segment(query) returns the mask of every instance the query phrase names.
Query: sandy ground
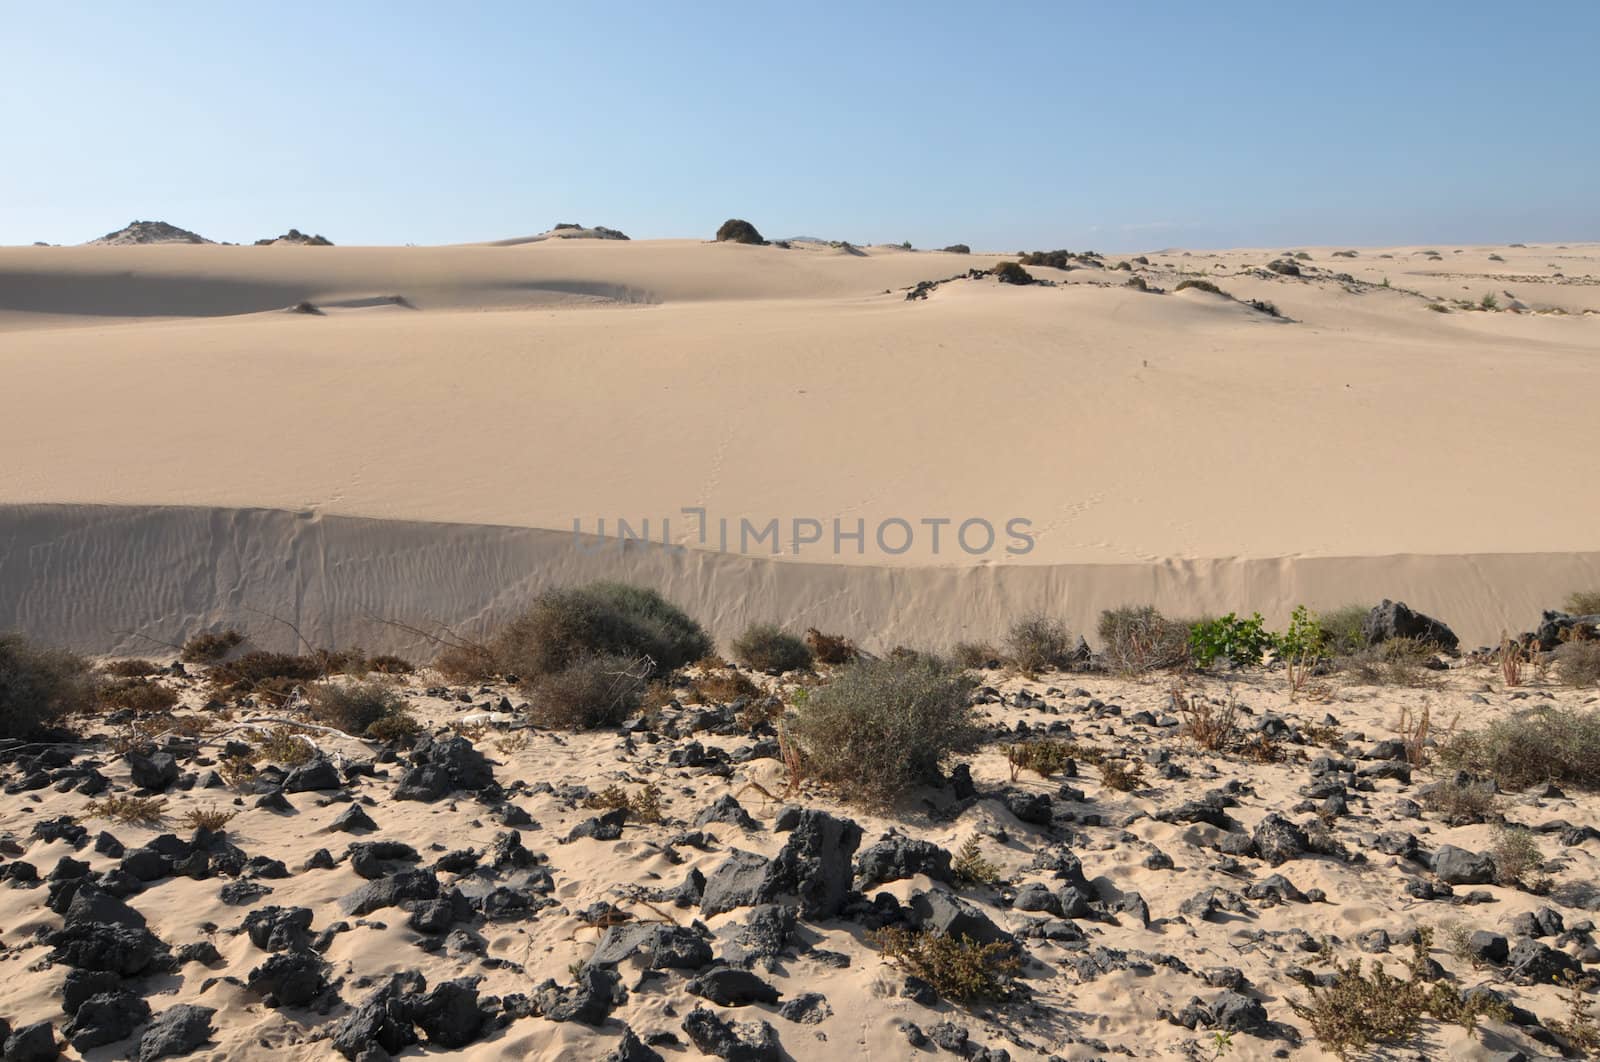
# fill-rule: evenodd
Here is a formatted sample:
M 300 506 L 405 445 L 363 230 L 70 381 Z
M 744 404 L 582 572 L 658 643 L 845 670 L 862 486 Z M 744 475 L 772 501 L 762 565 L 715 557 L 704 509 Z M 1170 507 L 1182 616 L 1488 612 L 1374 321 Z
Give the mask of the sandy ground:
M 772 827 L 785 800 L 859 822 L 864 851 L 894 830 L 954 851 L 975 835 L 1007 884 L 957 887 L 960 896 L 1009 933 L 1046 916 L 1013 908 L 1018 889 L 1032 881 L 1059 886 L 1034 860 L 1069 844 L 1101 903 L 1139 894 L 1149 907 L 1150 924 L 1131 912 L 1075 919 L 1082 941 L 1027 940 L 1026 1003 L 966 1007 L 912 1002 L 857 918 L 806 919 L 780 956 L 753 969 L 788 1000 L 810 991 L 826 997 L 827 1016 L 809 1025 L 779 1016 L 777 1004 L 714 1009 L 724 1020 L 770 1022 L 789 1057 L 934 1058 L 945 1054 L 911 1049 L 904 1026 L 954 1022 L 1015 1060 L 1209 1057 L 1211 1033 L 1165 1020 L 1196 996 L 1208 1004 L 1223 994 L 1215 969 L 1232 966 L 1276 1027 L 1234 1036 L 1231 1059 L 1324 1058 L 1287 1004 L 1303 998 L 1302 971 L 1326 972 L 1313 950 L 1326 939 L 1341 960 L 1361 956 L 1398 972 L 1408 946 L 1382 947 L 1367 934 L 1436 928 L 1435 958 L 1459 988 L 1488 984 L 1543 1020 L 1564 1016 L 1555 985 L 1518 985 L 1504 968 L 1465 963 L 1447 943 L 1450 925 L 1506 933 L 1516 915 L 1551 906 L 1571 929 L 1593 917 L 1596 841 L 1561 846 L 1555 833 L 1537 833 L 1556 897 L 1493 885 L 1457 886 L 1454 899 L 1418 900 L 1406 886 L 1434 878 L 1422 864 L 1384 854 L 1373 840 L 1385 830 L 1413 834 L 1428 852 L 1446 843 L 1481 851 L 1494 840 L 1489 824 L 1452 826 L 1405 803 L 1437 776 L 1349 778 L 1349 812 L 1335 820 L 1335 836 L 1352 858 L 1305 853 L 1281 865 L 1220 855 L 1223 828 L 1156 817 L 1226 785 L 1238 798 L 1228 815 L 1247 832 L 1273 811 L 1301 821 L 1312 759 L 1345 755 L 1363 772 L 1382 762 L 1362 757 L 1394 731 L 1401 712 L 1429 707 L 1438 726 L 1459 718 L 1475 723 L 1535 704 L 1594 707 L 1595 694 L 1539 684 L 1508 690 L 1490 667 L 1466 664 L 1425 690 L 1356 686 L 1335 678 L 1312 699 L 1291 703 L 1278 673 L 1188 679 L 1185 693 L 1244 704 L 1246 728 L 1278 714 L 1291 730 L 1277 763 L 1202 752 L 1169 724 L 1173 680 L 1049 673 L 1032 679 L 989 671 L 983 715 L 992 737 L 969 761 L 978 797 L 961 801 L 948 788 L 920 790 L 891 810 L 865 812 L 808 783 L 785 795 L 785 770 L 775 758 L 672 766 L 692 742 L 734 754 L 760 738 L 729 722 L 733 713 L 686 693 L 644 733 L 563 734 L 524 726 L 514 688 L 445 686 L 429 673 L 400 683 L 415 711 L 441 734 L 462 732 L 490 757 L 504 800 L 462 791 L 428 804 L 390 799 L 404 765 L 389 762 L 337 789 L 288 794 L 288 811 L 256 807 L 256 796 L 219 787 L 169 791 L 166 822 L 143 828 L 94 819 L 82 794 L 39 788 L 0 803 L 0 831 L 44 877 L 66 856 L 102 872 L 120 863 L 92 843 L 106 829 L 130 851 L 167 831 L 189 836 L 178 820 L 192 807 L 236 810 L 227 838 L 250 855 L 282 860 L 289 875 L 254 879 L 272 891 L 240 905 L 219 898 L 230 877 L 161 877 L 127 900 L 173 948 L 210 939 L 219 958 L 132 981 L 158 1014 L 177 1002 L 215 1008 L 213 1040 L 193 1058 L 329 1059 L 331 1030 L 388 975 L 415 969 L 434 983 L 474 975 L 483 997 L 532 992 L 546 977 L 568 985 L 601 936 L 578 912 L 604 900 L 636 919 L 703 927 L 720 958 L 750 911 L 710 915 L 649 896 L 698 870 L 710 877 L 735 848 L 773 856 L 788 839 Z M 409 927 L 407 910 L 387 907 L 359 919 L 345 916 L 338 901 L 366 883 L 343 857 L 350 842 L 384 840 L 412 845 L 426 868 L 447 851 L 487 850 L 504 830 L 505 801 L 529 814 L 520 836 L 554 878 L 549 905 L 536 912 L 460 921 L 453 945 Z M 641 1038 L 670 1033 L 683 1040 L 682 1018 L 698 1003 L 681 972 L 646 973 L 633 959 L 619 968 L 629 996 L 600 1027 L 522 1016 L 491 1027 L 455 1058 L 599 1059 L 619 1043 L 624 1022 Z M 43 904 L 48 886 L 0 886 L 0 1011 L 16 1024 L 63 1020 L 60 992 L 67 970 L 34 935 L 61 923 Z M 310 908 L 312 934 L 346 923 L 320 946 L 334 994 L 311 1006 L 270 1008 L 246 983 L 269 953 L 237 931 L 247 911 L 270 904 Z M 1004 750 L 1019 728 L 1170 766 L 1132 793 L 1115 792 L 1085 763 L 1073 777 L 1011 779 Z M 615 783 L 632 793 L 648 782 L 662 791 L 665 821 L 626 825 L 619 840 L 563 839 L 594 812 L 582 799 Z M 1516 1048 L 1544 1058 L 1549 1051 L 1512 1026 L 1490 1021 L 1475 1034 L 1428 1023 L 1412 1049 L 1427 1058 L 1492 1059 Z M 1503 794 L 1497 810 L 1521 825 L 1600 823 L 1593 794 L 1558 795 Z M 1241 901 L 1236 912 L 1202 918 L 1179 907 L 1211 887 L 1239 895 L 1275 872 L 1326 897 L 1308 902 Z M 182 693 L 186 712 L 206 719 L 212 743 L 260 712 L 201 707 L 206 696 L 193 679 L 158 678 Z M 700 847 L 678 839 L 715 800 L 732 795 L 754 819 L 747 827 L 715 821 Z M 99 766 L 116 791 L 129 791 L 129 769 L 107 744 L 77 750 L 74 768 Z M 85 845 L 37 839 L 33 825 L 66 814 L 89 828 Z M 515 872 L 439 873 L 439 880 L 475 895 Z M 869 888 L 907 902 L 915 892 L 948 887 L 919 875 Z M 1014 798 L 1037 795 L 1052 805 L 1053 825 L 1020 821 Z M 331 821 L 361 805 L 378 826 L 374 832 L 330 833 Z M 354 740 L 318 739 L 347 763 L 371 759 L 374 750 Z M 204 776 L 219 750 L 179 751 L 183 770 Z M 319 847 L 340 860 L 330 869 L 301 869 Z M 91 1051 L 90 1059 L 127 1057 L 127 1042 Z M 127 728 L 100 723 L 87 729 L 109 743 Z M 666 1059 L 699 1057 L 692 1048 L 660 1045 Z M 1581 953 L 1580 935 L 1543 942 Z M 504 695 L 513 711 L 488 725 Z M 28 772 L 8 757 L 7 782 Z
M 38 505 L 117 506 L 123 516 L 75 509 L 37 557 L 93 557 L 130 574 L 154 551 L 201 569 L 216 558 L 218 524 L 241 529 L 267 510 L 296 514 L 245 547 L 264 560 L 249 584 L 277 600 L 337 599 L 329 558 L 296 556 L 308 519 L 362 517 L 364 542 L 343 552 L 415 579 L 427 577 L 402 546 L 437 528 L 428 549 L 438 564 L 466 569 L 508 529 L 618 534 L 618 523 L 703 553 L 729 520 L 729 552 L 762 559 L 716 594 L 778 619 L 793 615 L 769 588 L 793 579 L 806 599 L 852 598 L 817 614 L 870 644 L 901 594 L 920 607 L 899 629 L 928 644 L 997 633 L 1021 606 L 1003 571 L 1047 568 L 1077 624 L 1143 587 L 1174 613 L 1259 608 L 1276 621 L 1298 600 L 1321 608 L 1390 595 L 1446 617 L 1472 643 L 1492 641 L 1576 585 L 1598 582 L 1593 401 L 1600 379 L 1600 245 L 1303 250 L 1298 278 L 1262 268 L 1291 249 L 1151 252 L 1133 270 L 1032 268 L 1048 287 L 960 279 L 909 302 L 904 288 L 995 264 L 1000 257 L 798 244 L 791 250 L 686 241 L 552 241 L 430 248 L 154 246 L 0 249 L 0 376 L 15 401 L 0 425 L 0 526 L 19 543 Z M 149 583 L 109 588 L 92 632 L 58 592 L 70 574 L 12 554 L 1 600 L 37 602 L 0 613 L 0 622 L 97 649 L 131 648 L 113 632 L 136 628 L 170 640 L 208 622 L 250 622 L 215 579 L 187 578 L 152 615 Z M 419 604 L 391 586 L 377 612 L 463 624 L 497 610 L 502 589 L 472 578 Z M 191 507 L 210 531 L 161 542 L 129 532 L 130 522 L 171 535 L 182 520 L 161 507 Z M 622 561 L 659 584 L 697 582 L 680 561 Z M 538 584 L 589 560 L 550 563 L 546 553 L 511 582 Z M 297 620 L 328 636 L 357 616 L 307 609 Z M 1488 296 L 1497 312 L 1431 312 L 1430 303 Z M 1234 298 L 1172 289 L 1202 273 Z M 705 511 L 712 532 L 703 541 L 686 509 Z M 758 534 L 776 519 L 778 539 L 740 535 L 742 519 Z M 1251 309 L 1249 299 L 1274 302 L 1284 320 Z M 1010 520 L 1025 520 L 1026 541 L 1007 536 Z M 1125 288 L 1132 275 L 1166 294 Z

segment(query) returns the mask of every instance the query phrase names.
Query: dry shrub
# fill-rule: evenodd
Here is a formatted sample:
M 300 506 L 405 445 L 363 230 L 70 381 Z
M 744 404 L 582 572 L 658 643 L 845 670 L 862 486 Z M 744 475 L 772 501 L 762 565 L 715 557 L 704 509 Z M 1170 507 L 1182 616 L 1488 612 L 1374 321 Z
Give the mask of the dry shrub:
M 1175 286 L 1174 291 L 1182 291 L 1188 289 L 1195 289 L 1218 295 L 1227 296 L 1226 292 L 1213 282 L 1198 278 L 1189 278 L 1181 281 Z
M 179 698 L 176 692 L 147 678 L 116 678 L 103 683 L 98 687 L 97 696 L 100 705 L 107 710 L 130 710 L 144 715 L 168 711 L 179 703 Z
M 1437 655 L 1435 647 L 1413 638 L 1403 637 L 1392 639 L 1335 660 L 1335 665 L 1358 684 L 1423 688 L 1435 688 L 1440 684 L 1437 675 L 1424 665 Z
M 936 658 L 918 655 L 859 661 L 841 668 L 826 685 L 795 693 L 796 713 L 789 728 L 802 754 L 808 775 L 837 788 L 845 798 L 869 804 L 888 804 L 913 786 L 939 781 L 941 760 L 953 751 L 970 747 L 976 737 L 975 714 L 968 700 L 973 684 L 969 676 Z
M 638 711 L 645 686 L 647 667 L 640 660 L 611 654 L 583 659 L 556 673 L 543 675 L 526 687 L 530 700 L 530 716 L 536 724 L 557 729 L 586 730 L 618 725 Z
M 94 705 L 96 678 L 87 660 L 71 652 L 38 646 L 18 634 L 0 633 L 0 738 L 26 738 L 58 723 L 67 716 L 89 710 Z
M 215 695 L 237 697 L 253 694 L 268 704 L 280 704 L 287 699 L 294 689 L 324 676 L 327 672 L 323 660 L 316 657 L 253 650 L 233 660 L 215 665 L 208 676 L 209 687 Z
M 1000 665 L 1001 654 L 991 645 L 984 643 L 958 642 L 951 650 L 950 655 L 952 660 L 957 666 L 970 670 L 988 669 Z
M 310 715 L 316 721 L 355 736 L 365 735 L 371 727 L 388 717 L 407 714 L 407 701 L 392 687 L 376 682 L 339 682 L 319 682 L 306 690 Z
M 1104 758 L 1097 765 L 1101 775 L 1102 783 L 1108 788 L 1121 792 L 1133 792 L 1143 787 L 1145 783 L 1143 763 L 1137 760 Z
M 1191 739 L 1202 749 L 1213 752 L 1227 752 L 1238 739 L 1237 713 L 1238 709 L 1236 700 L 1231 695 L 1225 705 L 1215 705 L 1201 694 L 1186 695 L 1175 689 L 1172 694 L 1173 707 L 1182 719 L 1181 733 Z
M 1101 612 L 1097 628 L 1106 665 L 1119 674 L 1132 674 L 1186 665 L 1189 660 L 1189 623 L 1166 618 L 1152 606 L 1126 606 Z
M 1426 766 L 1431 738 L 1431 706 L 1424 704 L 1419 712 L 1408 706 L 1402 706 L 1395 732 L 1402 742 L 1407 762 L 1416 767 Z
M 230 652 L 244 641 L 244 635 L 238 631 L 230 628 L 219 632 L 197 634 L 185 642 L 181 650 L 180 659 L 187 663 L 215 663 L 225 658 Z
M 741 697 L 756 697 L 761 691 L 749 677 L 725 667 L 705 673 L 693 680 L 691 686 L 695 699 L 702 703 L 729 703 Z
M 369 658 L 366 662 L 366 669 L 371 672 L 388 675 L 407 675 L 415 672 L 415 665 L 403 658 L 393 654 L 381 654 Z
M 120 678 L 139 678 L 153 675 L 163 672 L 164 668 L 147 659 L 135 658 L 108 662 L 103 665 L 103 671 L 109 676 Z
M 744 219 L 727 219 L 718 229 L 714 239 L 718 242 L 731 242 L 755 245 L 762 245 L 767 242 L 761 235 L 754 225 Z
M 467 643 L 445 645 L 435 658 L 431 667 L 447 680 L 457 682 L 484 682 L 494 678 L 500 673 L 493 653 L 488 647 Z
M 1557 647 L 1552 654 L 1562 681 L 1576 687 L 1593 687 L 1600 683 L 1600 641 L 1584 640 L 1568 642 Z
M 653 673 L 664 673 L 698 660 L 712 650 L 712 642 L 697 622 L 653 590 L 616 582 L 597 582 L 578 587 L 549 590 L 537 596 L 529 607 L 498 632 L 489 645 L 499 672 L 530 682 L 558 673 L 586 659 L 596 657 L 650 658 Z
M 237 813 L 236 811 L 222 809 L 212 806 L 204 808 L 191 808 L 184 815 L 182 821 L 192 829 L 201 829 L 214 832 L 222 831 Z
M 105 819 L 124 824 L 155 826 L 161 821 L 167 804 L 166 799 L 158 797 L 140 797 L 128 795 L 113 795 L 100 800 L 92 800 L 85 807 L 85 814 L 91 817 Z
M 1572 615 L 1583 616 L 1600 614 L 1600 590 L 1572 592 L 1567 598 L 1565 604 L 1565 611 Z
M 1512 886 L 1535 892 L 1548 891 L 1550 880 L 1542 876 L 1545 860 L 1532 832 L 1526 828 L 1501 824 L 1496 828 L 1494 842 L 1490 849 L 1494 864 L 1497 883 L 1506 886 Z
M 1012 664 L 1026 675 L 1044 670 L 1066 668 L 1073 662 L 1074 644 L 1069 630 L 1061 620 L 1040 615 L 1036 615 L 1019 620 L 1010 627 L 1005 642 L 1005 648 Z
M 842 636 L 826 634 L 813 627 L 808 629 L 805 635 L 805 642 L 817 662 L 830 665 L 840 665 L 849 663 L 857 658 L 859 651 L 851 640 Z
M 255 758 L 286 767 L 294 767 L 308 762 L 315 757 L 315 750 L 292 726 L 277 726 L 268 731 L 258 733 L 253 740 Z
M 1516 641 L 1503 633 L 1498 653 L 1498 663 L 1505 687 L 1516 687 L 1522 685 L 1523 667 L 1529 658 L 1526 648 Z
M 927 983 L 941 998 L 961 1002 L 979 999 L 1003 1000 L 1011 994 L 1013 978 L 1022 966 L 1014 945 L 1004 941 L 981 944 L 963 935 L 949 935 L 926 930 L 912 931 L 899 928 L 887 928 L 870 933 L 870 939 L 882 948 L 885 960 Z
M 753 669 L 780 673 L 810 668 L 813 657 L 812 652 L 802 639 L 786 632 L 775 624 L 752 624 L 731 645 L 735 659 Z
M 783 701 L 777 696 L 750 698 L 745 706 L 736 713 L 735 722 L 743 730 L 749 732 L 761 726 L 774 724 L 782 718 L 784 711 Z
M 591 810 L 626 810 L 628 819 L 642 823 L 659 823 L 663 818 L 660 789 L 653 784 L 646 784 L 636 793 L 630 794 L 614 783 L 598 793 L 592 794 L 584 799 L 583 806 Z
M 1357 654 L 1367 647 L 1363 625 L 1371 610 L 1370 606 L 1360 605 L 1347 605 L 1317 616 L 1317 622 L 1323 633 L 1327 650 L 1336 657 Z
M 1545 707 L 1493 721 L 1483 727 L 1454 735 L 1440 748 L 1440 758 L 1447 764 L 1496 781 L 1504 789 L 1518 789 L 1546 781 L 1593 789 L 1600 788 L 1600 711 Z
M 1492 790 L 1484 785 L 1456 779 L 1446 779 L 1430 788 L 1419 797 L 1420 804 L 1437 815 L 1449 826 L 1458 826 L 1481 823 L 1496 815 L 1496 802 Z
M 1545 1022 L 1546 1026 L 1565 1040 L 1573 1052 L 1580 1057 L 1600 1057 L 1600 1024 L 1593 1012 L 1593 1004 L 1588 998 L 1586 991 L 1593 988 L 1593 978 L 1579 977 L 1566 970 L 1563 975 L 1567 990 L 1564 999 L 1567 1009 L 1566 1019 L 1553 1019 Z
M 1016 781 L 1022 770 L 1028 770 L 1045 778 L 1062 771 L 1074 764 L 1070 745 L 1064 741 L 1040 739 L 1012 745 L 1007 748 L 1012 782 Z
M 1008 262 L 1000 263 L 993 267 L 990 271 L 1000 283 L 1019 285 L 1028 285 L 1035 282 L 1035 278 L 1018 262 Z
M 403 709 L 386 714 L 368 725 L 364 733 L 367 738 L 388 744 L 392 743 L 407 747 L 411 746 L 424 729 L 421 723 L 407 710 Z

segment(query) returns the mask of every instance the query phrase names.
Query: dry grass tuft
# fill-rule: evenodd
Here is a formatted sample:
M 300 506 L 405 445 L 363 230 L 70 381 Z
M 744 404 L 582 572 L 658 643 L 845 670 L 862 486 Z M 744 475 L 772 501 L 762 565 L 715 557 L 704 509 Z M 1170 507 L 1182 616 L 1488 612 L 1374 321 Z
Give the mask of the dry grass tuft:
M 232 628 L 217 632 L 203 633 L 190 638 L 181 649 L 180 659 L 187 663 L 215 663 L 221 661 L 235 648 L 244 642 L 244 634 Z
M 183 815 L 182 820 L 190 829 L 201 829 L 214 832 L 222 831 L 237 813 L 236 811 L 222 809 L 212 806 L 204 808 L 191 808 Z
M 813 659 L 812 651 L 802 639 L 786 632 L 774 624 L 754 624 L 747 628 L 731 645 L 735 659 L 749 667 L 762 671 L 783 672 L 802 670 L 810 667 Z
M 1011 626 L 1005 641 L 1005 649 L 1011 663 L 1022 673 L 1031 675 L 1042 671 L 1069 667 L 1073 661 L 1074 645 L 1070 631 L 1061 620 L 1041 615 L 1035 615 L 1019 620 Z
M 558 672 L 541 676 L 526 688 L 530 699 L 530 718 L 539 725 L 556 729 L 587 730 L 615 726 L 638 712 L 649 669 L 648 663 L 640 659 L 620 656 L 598 656 L 583 659 Z
M 842 636 L 826 634 L 814 628 L 809 628 L 805 635 L 805 642 L 817 662 L 830 665 L 842 665 L 852 662 L 858 657 L 859 651 L 851 640 Z
M 165 812 L 167 799 L 159 797 L 141 797 L 126 795 L 113 795 L 100 800 L 92 800 L 85 807 L 85 814 L 91 817 L 105 819 L 124 824 L 153 826 L 159 824 Z

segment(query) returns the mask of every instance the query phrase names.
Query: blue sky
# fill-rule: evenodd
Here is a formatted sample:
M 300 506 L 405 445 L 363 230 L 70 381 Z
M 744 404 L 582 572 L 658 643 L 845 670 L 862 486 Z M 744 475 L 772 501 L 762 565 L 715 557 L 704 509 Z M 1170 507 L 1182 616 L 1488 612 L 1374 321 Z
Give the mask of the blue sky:
M 613 226 L 635 237 L 708 237 L 727 216 L 747 217 L 770 237 L 798 235 L 936 246 L 960 240 L 984 249 L 1491 242 L 1600 239 L 1600 5 L 1589 0 L 1537 3 L 1100 3 L 660 4 L 402 3 L 0 3 L 0 113 L 6 114 L 0 182 L 0 243 L 82 242 L 138 218 L 166 220 L 219 240 L 248 241 L 296 227 L 345 243 L 450 243 L 536 233 L 561 220 Z

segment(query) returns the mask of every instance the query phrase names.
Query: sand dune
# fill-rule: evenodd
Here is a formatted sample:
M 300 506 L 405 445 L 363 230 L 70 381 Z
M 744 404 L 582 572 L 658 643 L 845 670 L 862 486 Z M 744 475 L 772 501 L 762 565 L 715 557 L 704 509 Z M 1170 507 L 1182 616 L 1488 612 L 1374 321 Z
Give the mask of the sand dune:
M 1152 253 L 1131 268 L 1030 269 L 1047 287 L 957 278 L 910 302 L 904 289 L 995 264 L 1000 256 L 659 241 L 552 240 L 516 245 L 424 248 L 164 246 L 0 249 L 0 377 L 19 401 L 0 425 L 0 502 L 12 540 L 47 504 L 75 505 L 45 551 L 93 553 L 127 582 L 104 592 L 102 629 L 149 621 L 168 634 L 227 615 L 235 600 L 216 586 L 172 588 L 172 567 L 129 565 L 135 555 L 166 555 L 180 569 L 205 559 L 210 540 L 170 506 L 255 529 L 250 586 L 284 608 L 311 610 L 299 512 L 339 521 L 341 563 L 380 573 L 388 557 L 419 580 L 509 548 L 487 573 L 426 594 L 390 585 L 377 610 L 469 618 L 501 606 L 502 595 L 604 564 L 555 556 L 574 527 L 616 535 L 618 521 L 704 553 L 687 508 L 730 523 L 729 556 L 694 557 L 695 573 L 627 561 L 614 568 L 686 589 L 718 627 L 784 606 L 768 589 L 782 584 L 814 614 L 863 639 L 932 640 L 992 631 L 1023 607 L 1061 607 L 1079 623 L 1135 594 L 1176 612 L 1339 605 L 1352 598 L 1410 595 L 1478 642 L 1521 626 L 1593 568 L 1600 514 L 1592 395 L 1600 392 L 1600 247 L 1359 249 L 1353 259 L 1310 247 L 1296 277 L 1265 269 L 1288 250 Z M 112 645 L 52 590 L 71 576 L 32 564 L 12 547 L 4 562 L 33 597 L 9 616 L 98 649 Z M 996 545 L 969 552 L 953 539 L 964 521 L 986 521 Z M 343 624 L 341 590 L 319 590 L 313 623 Z M 103 506 L 125 506 L 141 536 L 119 547 Z M 1430 304 L 1487 296 L 1499 310 L 1432 312 Z M 1008 555 L 1011 520 L 1024 520 L 1031 548 Z M 1172 290 L 1202 272 L 1228 294 Z M 834 521 L 865 536 L 832 549 Z M 719 590 L 690 590 L 716 570 Z M 1128 289 L 1130 275 L 1167 294 Z M 282 313 L 305 301 L 321 314 Z M 1283 320 L 1250 306 L 1271 301 Z

